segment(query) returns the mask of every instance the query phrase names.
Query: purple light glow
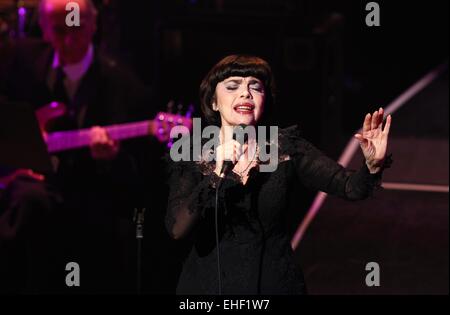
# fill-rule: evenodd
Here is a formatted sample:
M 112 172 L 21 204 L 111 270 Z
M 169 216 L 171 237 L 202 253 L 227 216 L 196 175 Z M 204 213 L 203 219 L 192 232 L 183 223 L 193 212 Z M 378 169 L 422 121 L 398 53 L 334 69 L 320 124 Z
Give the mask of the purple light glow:
M 26 14 L 26 10 L 27 12 L 26 8 L 22 7 L 21 6 L 18 10 L 18 14 L 21 16 L 25 16 Z

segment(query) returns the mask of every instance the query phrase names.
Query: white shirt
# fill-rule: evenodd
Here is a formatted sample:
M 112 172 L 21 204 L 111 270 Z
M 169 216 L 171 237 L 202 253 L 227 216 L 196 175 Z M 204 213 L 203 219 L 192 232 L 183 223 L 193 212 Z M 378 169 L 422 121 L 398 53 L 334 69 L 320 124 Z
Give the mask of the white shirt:
M 91 43 L 86 54 L 80 62 L 73 64 L 63 66 L 62 68 L 65 74 L 64 84 L 68 96 L 72 101 L 75 96 L 79 86 L 82 79 L 89 69 L 93 61 L 94 55 L 94 48 Z M 50 86 L 54 86 L 56 78 L 56 70 L 60 65 L 60 60 L 59 56 L 57 52 L 55 52 L 52 65 L 52 69 L 51 74 L 48 81 Z

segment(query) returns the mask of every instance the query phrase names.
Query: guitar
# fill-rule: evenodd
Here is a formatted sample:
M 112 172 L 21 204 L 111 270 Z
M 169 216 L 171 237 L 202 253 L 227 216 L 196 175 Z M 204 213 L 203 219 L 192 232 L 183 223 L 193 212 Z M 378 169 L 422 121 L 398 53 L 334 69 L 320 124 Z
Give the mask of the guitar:
M 189 132 L 192 128 L 192 118 L 193 109 L 191 107 L 185 116 L 178 114 L 174 114 L 167 112 L 159 112 L 153 120 L 135 122 L 105 126 L 103 127 L 107 132 L 111 139 L 118 141 L 147 136 L 149 135 L 154 136 L 161 142 L 166 142 L 170 141 L 170 130 L 177 126 L 185 126 Z M 48 152 L 52 154 L 64 151 L 83 148 L 90 146 L 90 129 L 82 129 L 70 131 L 60 131 L 48 133 L 45 131 L 49 122 L 66 114 L 67 109 L 64 104 L 55 102 L 41 108 L 36 111 L 37 119 L 45 141 L 47 145 Z M 172 144 L 169 142 L 168 147 Z
M 110 138 L 117 141 L 125 140 L 152 135 L 162 143 L 167 143 L 168 147 L 171 147 L 173 139 L 170 138 L 170 132 L 172 128 L 179 126 L 185 126 L 180 131 L 188 132 L 192 130 L 192 120 L 193 108 L 192 104 L 184 116 L 181 115 L 181 106 L 178 107 L 178 114 L 172 114 L 173 103 L 168 103 L 169 112 L 159 112 L 153 120 L 151 120 L 104 126 Z M 66 114 L 68 109 L 63 103 L 53 102 L 37 110 L 36 115 L 41 131 L 49 153 L 53 154 L 71 150 L 80 149 L 89 146 L 91 142 L 90 129 L 83 129 L 67 131 L 45 132 L 50 122 Z M 28 176 L 40 180 L 44 179 L 42 175 L 35 173 L 30 170 L 18 169 L 8 176 L 0 178 L 0 189 L 4 188 L 18 176 Z

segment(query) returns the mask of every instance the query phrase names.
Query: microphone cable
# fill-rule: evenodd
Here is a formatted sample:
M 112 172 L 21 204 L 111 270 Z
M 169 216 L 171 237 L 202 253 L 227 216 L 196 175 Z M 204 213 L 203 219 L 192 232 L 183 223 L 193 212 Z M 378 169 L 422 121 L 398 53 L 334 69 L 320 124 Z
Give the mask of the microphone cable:
M 218 284 L 218 295 L 222 295 L 222 283 L 220 257 L 220 249 L 219 247 L 220 243 L 219 234 L 218 205 L 219 193 L 222 183 L 228 172 L 230 172 L 233 166 L 234 166 L 232 162 L 228 161 L 224 161 L 222 168 L 221 176 L 218 182 L 216 187 L 215 202 L 215 234 L 216 242 L 217 262 Z M 235 130 L 233 133 L 233 139 L 236 140 L 236 128 L 240 128 L 243 130 L 248 126 L 241 124 L 235 128 Z M 245 143 L 249 140 L 246 134 L 244 134 L 244 139 L 243 143 Z
M 222 295 L 222 287 L 221 274 L 220 253 L 219 242 L 220 244 L 219 235 L 219 230 L 218 209 L 218 203 L 220 186 L 221 186 L 223 180 L 223 176 L 218 182 L 216 187 L 215 202 L 215 229 L 217 260 L 218 285 L 218 295 Z

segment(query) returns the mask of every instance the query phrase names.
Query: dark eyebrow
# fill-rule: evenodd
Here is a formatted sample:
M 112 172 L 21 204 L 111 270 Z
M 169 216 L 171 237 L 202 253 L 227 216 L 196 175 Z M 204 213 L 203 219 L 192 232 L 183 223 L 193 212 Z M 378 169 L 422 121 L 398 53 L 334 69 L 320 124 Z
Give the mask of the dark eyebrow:
M 244 79 L 232 79 L 227 81 L 223 82 L 225 83 L 229 83 L 230 82 L 238 84 L 241 84 L 243 80 Z M 253 79 L 249 81 L 249 84 L 256 84 L 254 83 L 262 84 L 262 82 L 258 79 Z
M 242 79 L 232 79 L 223 83 L 228 83 L 230 82 L 238 84 L 241 84 L 242 83 Z

